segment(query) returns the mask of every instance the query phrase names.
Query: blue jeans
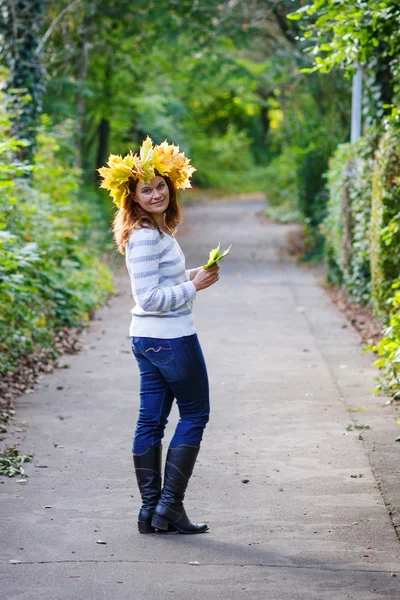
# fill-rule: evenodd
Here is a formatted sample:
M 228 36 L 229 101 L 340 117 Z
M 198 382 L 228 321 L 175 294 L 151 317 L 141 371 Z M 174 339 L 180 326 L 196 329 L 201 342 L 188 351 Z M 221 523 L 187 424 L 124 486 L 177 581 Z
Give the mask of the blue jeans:
M 202 439 L 203 431 L 209 419 L 209 391 L 207 371 L 201 347 L 196 334 L 189 336 L 172 339 L 161 339 L 145 337 L 132 337 L 132 351 L 139 365 L 140 377 L 140 409 L 133 442 L 133 453 L 138 454 L 145 453 L 149 447 L 160 446 L 171 409 L 174 398 L 177 402 L 180 418 L 169 447 L 174 448 L 183 444 L 198 447 Z

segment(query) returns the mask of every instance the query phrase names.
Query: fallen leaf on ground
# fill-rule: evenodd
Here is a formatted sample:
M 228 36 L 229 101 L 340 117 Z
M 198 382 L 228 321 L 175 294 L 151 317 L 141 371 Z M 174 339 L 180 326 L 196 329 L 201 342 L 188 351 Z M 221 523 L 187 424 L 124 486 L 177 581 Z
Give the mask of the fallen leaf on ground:
M 107 543 L 106 541 L 98 540 L 97 539 L 96 544 L 106 545 Z

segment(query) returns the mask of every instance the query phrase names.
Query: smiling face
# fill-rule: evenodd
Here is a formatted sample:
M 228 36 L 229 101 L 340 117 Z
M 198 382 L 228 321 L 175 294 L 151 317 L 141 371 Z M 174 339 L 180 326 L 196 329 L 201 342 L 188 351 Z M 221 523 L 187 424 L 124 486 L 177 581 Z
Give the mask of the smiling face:
M 137 184 L 135 192 L 135 201 L 140 205 L 142 209 L 149 213 L 153 214 L 155 218 L 159 215 L 161 216 L 166 210 L 168 207 L 170 199 L 170 194 L 168 186 L 165 180 L 162 176 L 156 176 L 147 184 L 139 182 Z

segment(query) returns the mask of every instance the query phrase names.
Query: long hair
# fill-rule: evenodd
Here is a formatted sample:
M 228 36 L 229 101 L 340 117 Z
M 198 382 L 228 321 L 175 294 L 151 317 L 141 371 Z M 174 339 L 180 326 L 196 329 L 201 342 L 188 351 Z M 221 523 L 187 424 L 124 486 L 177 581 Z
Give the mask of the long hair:
M 112 227 L 115 243 L 121 254 L 125 254 L 125 249 L 131 233 L 134 228 L 152 228 L 157 229 L 162 236 L 163 234 L 150 213 L 146 211 L 136 202 L 134 198 L 138 180 L 130 179 L 128 185 L 129 193 L 124 202 L 115 214 Z M 182 220 L 182 214 L 180 204 L 180 199 L 176 189 L 169 177 L 163 176 L 169 190 L 169 204 L 164 214 L 166 227 L 173 233 Z

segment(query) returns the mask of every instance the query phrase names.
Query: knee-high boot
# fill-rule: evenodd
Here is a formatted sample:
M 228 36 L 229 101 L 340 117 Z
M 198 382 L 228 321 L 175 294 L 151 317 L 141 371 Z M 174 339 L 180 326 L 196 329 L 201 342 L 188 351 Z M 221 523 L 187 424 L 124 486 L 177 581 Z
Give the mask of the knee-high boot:
M 151 525 L 159 530 L 167 530 L 169 525 L 170 528 L 186 534 L 202 533 L 208 529 L 207 524 L 195 524 L 190 521 L 186 514 L 183 504 L 184 496 L 187 488 L 188 482 L 192 474 L 199 450 L 199 447 L 181 445 L 175 448 L 169 448 L 166 460 L 164 480 L 164 485 L 160 499 L 154 511 Z
M 138 517 L 138 529 L 140 533 L 153 533 L 155 528 L 150 525 L 154 510 L 160 498 L 161 490 L 161 464 L 162 446 L 158 447 L 151 447 L 143 454 L 133 454 L 133 459 L 137 481 L 142 500 L 142 505 Z

